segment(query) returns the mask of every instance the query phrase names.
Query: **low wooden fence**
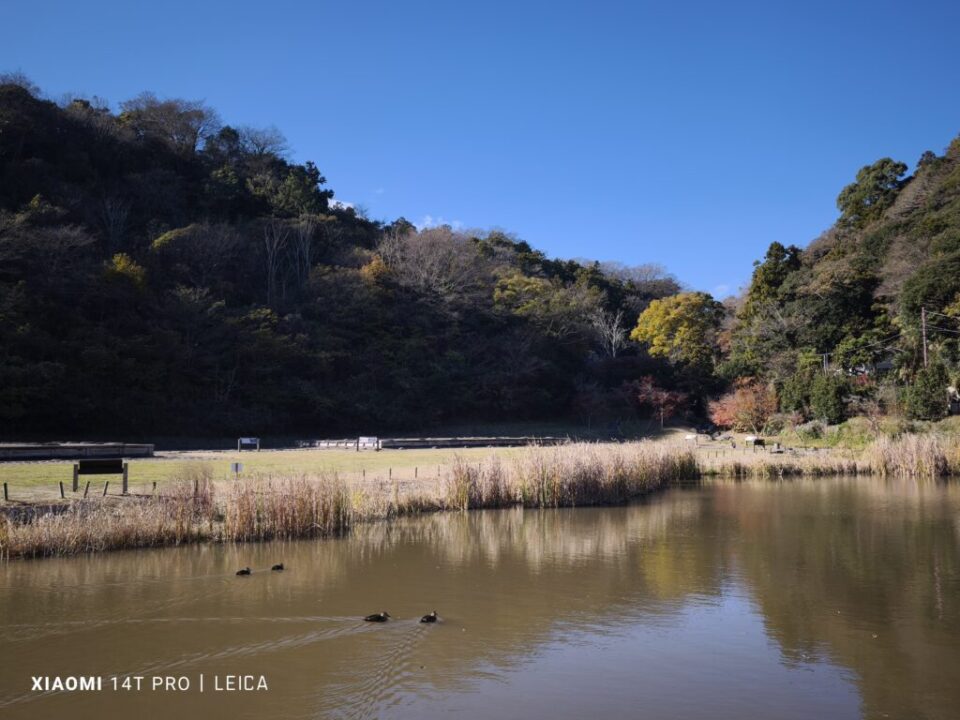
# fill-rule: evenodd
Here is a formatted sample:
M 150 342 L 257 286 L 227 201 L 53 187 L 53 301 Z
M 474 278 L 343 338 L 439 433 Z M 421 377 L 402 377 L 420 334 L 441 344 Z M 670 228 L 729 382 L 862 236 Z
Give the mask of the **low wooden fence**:
M 558 445 L 568 442 L 568 438 L 533 436 L 509 437 L 499 436 L 495 437 L 440 437 L 368 438 L 326 439 L 313 441 L 309 446 L 320 449 L 376 450 L 385 449 L 419 449 L 493 447 L 513 447 L 535 445 Z

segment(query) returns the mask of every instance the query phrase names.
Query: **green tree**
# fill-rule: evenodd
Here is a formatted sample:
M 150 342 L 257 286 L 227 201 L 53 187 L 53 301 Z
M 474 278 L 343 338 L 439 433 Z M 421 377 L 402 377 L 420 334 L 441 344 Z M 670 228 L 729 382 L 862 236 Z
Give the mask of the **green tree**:
M 814 377 L 810 387 L 810 408 L 814 417 L 830 424 L 836 424 L 842 422 L 845 418 L 845 404 L 844 399 L 847 393 L 847 384 L 843 377 L 833 374 L 819 374 Z
M 653 301 L 640 315 L 636 326 L 630 334 L 631 339 L 647 344 L 651 355 L 705 370 L 712 371 L 716 352 L 716 335 L 724 316 L 724 307 L 707 293 L 699 292 L 689 292 Z
M 797 271 L 801 266 L 801 250 L 795 246 L 784 247 L 780 242 L 772 242 L 768 249 L 763 262 L 755 262 L 755 266 L 747 296 L 747 301 L 744 308 L 744 314 L 749 315 L 754 308 L 761 303 L 768 301 L 779 301 L 782 296 L 782 286 L 790 274 Z
M 919 371 L 912 385 L 908 386 L 904 392 L 904 403 L 908 418 L 922 420 L 939 420 L 946 416 L 948 411 L 948 400 L 947 389 L 949 385 L 949 376 L 945 367 L 941 364 L 935 364 Z
M 600 292 L 582 283 L 566 285 L 556 280 L 525 276 L 521 273 L 516 272 L 499 280 L 494 288 L 494 302 L 496 308 L 530 320 L 542 329 L 544 333 L 552 337 L 565 338 L 587 334 L 590 327 L 590 321 L 600 307 L 601 301 Z
M 808 373 L 797 372 L 785 379 L 780 386 L 779 393 L 780 409 L 785 412 L 799 412 L 806 415 L 810 404 L 810 394 L 811 378 Z
M 721 372 L 729 378 L 759 375 L 769 376 L 772 359 L 788 352 L 795 341 L 795 334 L 798 327 L 787 307 L 793 298 L 793 279 L 802 268 L 801 251 L 795 246 L 786 247 L 775 241 L 770 245 L 762 262 L 755 262 L 750 286 L 742 305 L 736 314 L 736 323 L 730 335 L 729 354 Z
M 841 222 L 847 226 L 862 227 L 881 216 L 884 210 L 891 205 L 902 185 L 900 178 L 907 172 L 907 167 L 904 163 L 895 161 L 889 158 L 884 158 L 871 165 L 865 166 L 858 171 L 855 182 L 845 187 L 837 197 L 837 205 L 842 214 Z
M 901 313 L 905 324 L 918 329 L 920 322 L 921 307 L 925 307 L 929 310 L 939 311 L 944 309 L 949 310 L 960 292 L 960 252 L 955 252 L 933 258 L 918 268 L 904 284 L 900 299 Z

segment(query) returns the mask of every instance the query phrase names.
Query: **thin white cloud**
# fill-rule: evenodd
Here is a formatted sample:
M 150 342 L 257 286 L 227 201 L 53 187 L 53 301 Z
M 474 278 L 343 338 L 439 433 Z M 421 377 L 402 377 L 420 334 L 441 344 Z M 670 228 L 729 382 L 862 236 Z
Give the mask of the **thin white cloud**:
M 719 284 L 713 289 L 712 294 L 715 297 L 723 297 L 729 294 L 730 290 L 730 286 L 727 284 Z
M 383 187 L 379 187 L 374 190 L 374 194 L 379 195 L 380 195 L 384 194 L 385 190 Z
M 463 229 L 463 223 L 458 220 L 448 220 L 441 216 L 435 217 L 427 213 L 418 223 L 414 223 L 415 227 L 419 230 L 447 225 L 454 229 Z

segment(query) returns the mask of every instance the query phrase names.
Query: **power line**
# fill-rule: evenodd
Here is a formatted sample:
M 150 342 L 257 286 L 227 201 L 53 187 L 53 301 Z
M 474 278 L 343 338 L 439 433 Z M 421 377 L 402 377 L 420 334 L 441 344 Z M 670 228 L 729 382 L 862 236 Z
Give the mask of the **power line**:
M 943 328 L 938 326 L 928 325 L 928 329 L 937 330 L 943 332 L 960 335 L 960 330 L 954 329 Z
M 898 332 L 893 335 L 887 338 L 862 346 L 861 345 L 861 349 L 863 349 L 892 342 L 893 341 L 900 338 L 903 332 Z

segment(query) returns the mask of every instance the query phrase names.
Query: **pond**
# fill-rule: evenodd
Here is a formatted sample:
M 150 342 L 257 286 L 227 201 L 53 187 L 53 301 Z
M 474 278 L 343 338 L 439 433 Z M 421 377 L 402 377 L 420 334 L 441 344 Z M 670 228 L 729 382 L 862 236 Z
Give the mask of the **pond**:
M 427 718 L 447 716 L 486 718 L 956 718 L 960 712 L 960 485 L 822 478 L 815 481 L 715 484 L 671 490 L 626 507 L 433 514 L 358 527 L 346 538 L 313 542 L 194 546 L 55 560 L 13 561 L 0 565 L 0 714 L 4 718 L 222 717 L 243 718 Z M 101 690 L 60 691 L 55 682 L 98 677 Z M 384 609 L 394 617 L 386 623 L 363 623 L 362 616 Z M 435 609 L 441 620 L 423 625 L 418 618 Z M 234 575 L 244 565 L 254 570 L 247 578 Z

